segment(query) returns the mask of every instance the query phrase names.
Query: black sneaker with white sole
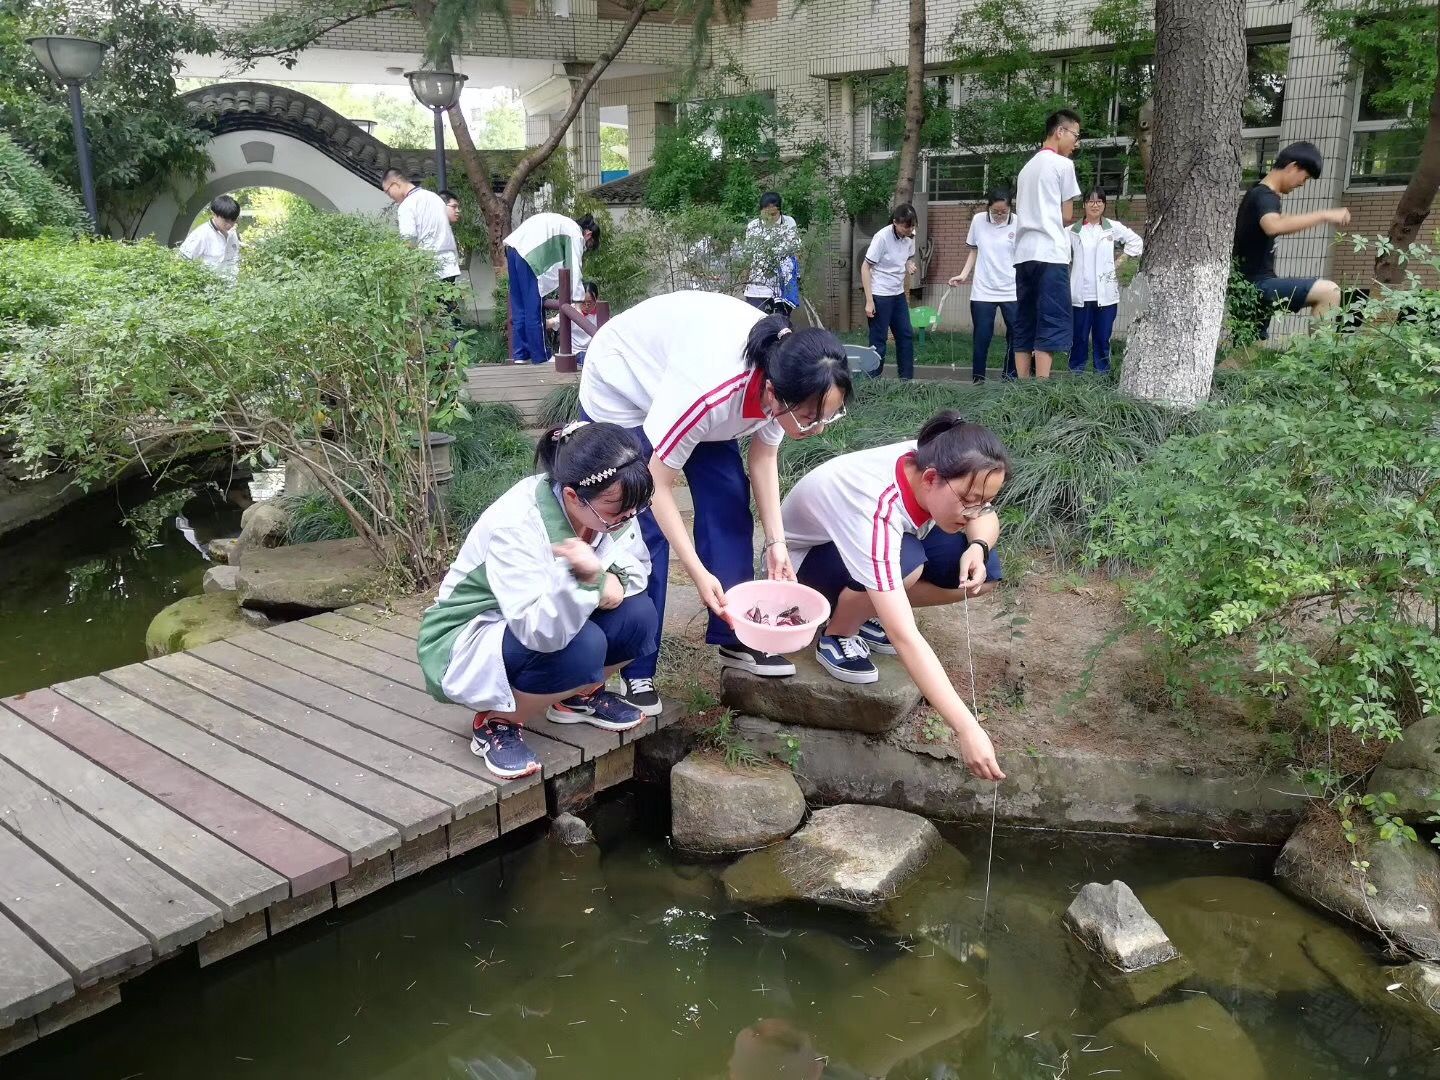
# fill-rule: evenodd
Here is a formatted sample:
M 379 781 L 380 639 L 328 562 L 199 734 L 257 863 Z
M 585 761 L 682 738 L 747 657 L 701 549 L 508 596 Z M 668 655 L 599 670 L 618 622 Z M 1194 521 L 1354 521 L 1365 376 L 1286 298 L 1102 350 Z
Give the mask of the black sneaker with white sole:
M 871 618 L 862 623 L 857 634 L 865 643 L 870 653 L 879 653 L 889 655 L 898 655 L 898 651 L 890 641 L 883 627 L 877 619 Z
M 785 657 L 766 653 L 739 644 L 731 646 L 718 646 L 720 666 L 740 669 L 760 676 L 777 677 L 794 675 L 796 671 L 794 664 Z
M 879 680 L 879 672 L 870 658 L 868 648 L 860 636 L 840 637 L 822 633 L 817 640 L 816 659 L 831 675 L 844 682 L 852 684 L 870 684 Z
M 631 705 L 638 709 L 646 716 L 659 716 L 663 710 L 663 705 L 654 686 L 653 679 L 642 677 L 627 679 L 622 677 L 622 692 L 620 696 Z

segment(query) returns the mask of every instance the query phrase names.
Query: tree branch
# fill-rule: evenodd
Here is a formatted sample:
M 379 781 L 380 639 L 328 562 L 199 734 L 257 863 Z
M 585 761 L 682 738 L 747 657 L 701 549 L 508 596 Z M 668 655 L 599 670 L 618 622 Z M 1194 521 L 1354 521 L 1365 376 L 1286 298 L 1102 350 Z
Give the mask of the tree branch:
M 647 0 L 634 0 L 634 5 L 628 18 L 606 51 L 602 53 L 572 93 L 570 104 L 546 140 L 517 163 L 501 197 L 508 206 L 512 206 L 530 175 L 547 161 L 560 144 L 593 87 L 607 68 L 623 50 L 629 39 L 648 11 Z
M 322 19 L 293 21 L 286 15 L 275 16 L 229 36 L 224 47 L 225 54 L 237 60 L 248 61 L 270 58 L 284 59 L 309 47 L 326 34 L 352 23 L 391 11 L 408 9 L 409 5 L 401 0 L 372 0 L 356 10 Z

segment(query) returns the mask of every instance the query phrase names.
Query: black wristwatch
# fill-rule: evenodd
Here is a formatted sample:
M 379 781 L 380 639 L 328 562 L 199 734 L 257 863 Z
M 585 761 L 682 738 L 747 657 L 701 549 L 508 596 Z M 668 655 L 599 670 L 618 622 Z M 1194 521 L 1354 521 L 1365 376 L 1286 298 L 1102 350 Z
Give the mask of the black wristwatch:
M 984 541 L 979 539 L 969 539 L 969 545 L 977 545 L 983 548 L 985 558 L 987 562 L 991 551 L 990 545 Z

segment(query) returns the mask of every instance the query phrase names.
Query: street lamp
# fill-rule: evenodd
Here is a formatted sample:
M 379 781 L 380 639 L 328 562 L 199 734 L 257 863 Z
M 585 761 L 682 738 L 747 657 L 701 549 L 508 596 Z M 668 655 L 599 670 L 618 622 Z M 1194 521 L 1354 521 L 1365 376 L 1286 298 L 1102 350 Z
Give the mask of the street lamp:
M 67 86 L 83 196 L 93 227 L 98 233 L 98 212 L 90 153 L 85 127 L 80 87 L 100 70 L 108 43 L 80 37 L 59 35 L 26 38 L 44 71 Z
M 447 188 L 444 139 L 443 112 L 457 102 L 468 76 L 451 72 L 428 70 L 417 70 L 404 73 L 415 97 L 425 106 L 434 111 L 438 188 L 443 191 Z

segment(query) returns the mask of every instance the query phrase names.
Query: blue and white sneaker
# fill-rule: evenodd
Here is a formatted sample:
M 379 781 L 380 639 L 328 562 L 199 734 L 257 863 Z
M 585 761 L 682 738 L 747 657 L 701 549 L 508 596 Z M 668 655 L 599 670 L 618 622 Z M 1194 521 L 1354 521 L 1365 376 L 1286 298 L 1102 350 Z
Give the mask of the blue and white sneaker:
M 533 774 L 541 769 L 541 763 L 524 741 L 521 726 L 493 719 L 477 713 L 472 730 L 472 753 L 482 758 L 490 772 L 501 779 L 513 779 Z
M 564 724 L 587 723 L 607 731 L 621 732 L 633 729 L 643 723 L 646 717 L 642 711 L 619 695 L 606 691 L 603 687 L 590 694 L 578 694 L 547 708 L 547 718 L 555 723 Z
M 822 633 L 817 642 L 816 657 L 819 663 L 836 678 L 844 682 L 854 684 L 867 684 L 876 682 L 879 678 L 879 671 L 870 659 L 866 644 L 860 636 L 840 637 Z
M 888 655 L 898 655 L 898 651 L 890 641 L 881 623 L 875 618 L 871 618 L 862 623 L 857 634 L 865 643 L 870 653 L 878 653 Z

